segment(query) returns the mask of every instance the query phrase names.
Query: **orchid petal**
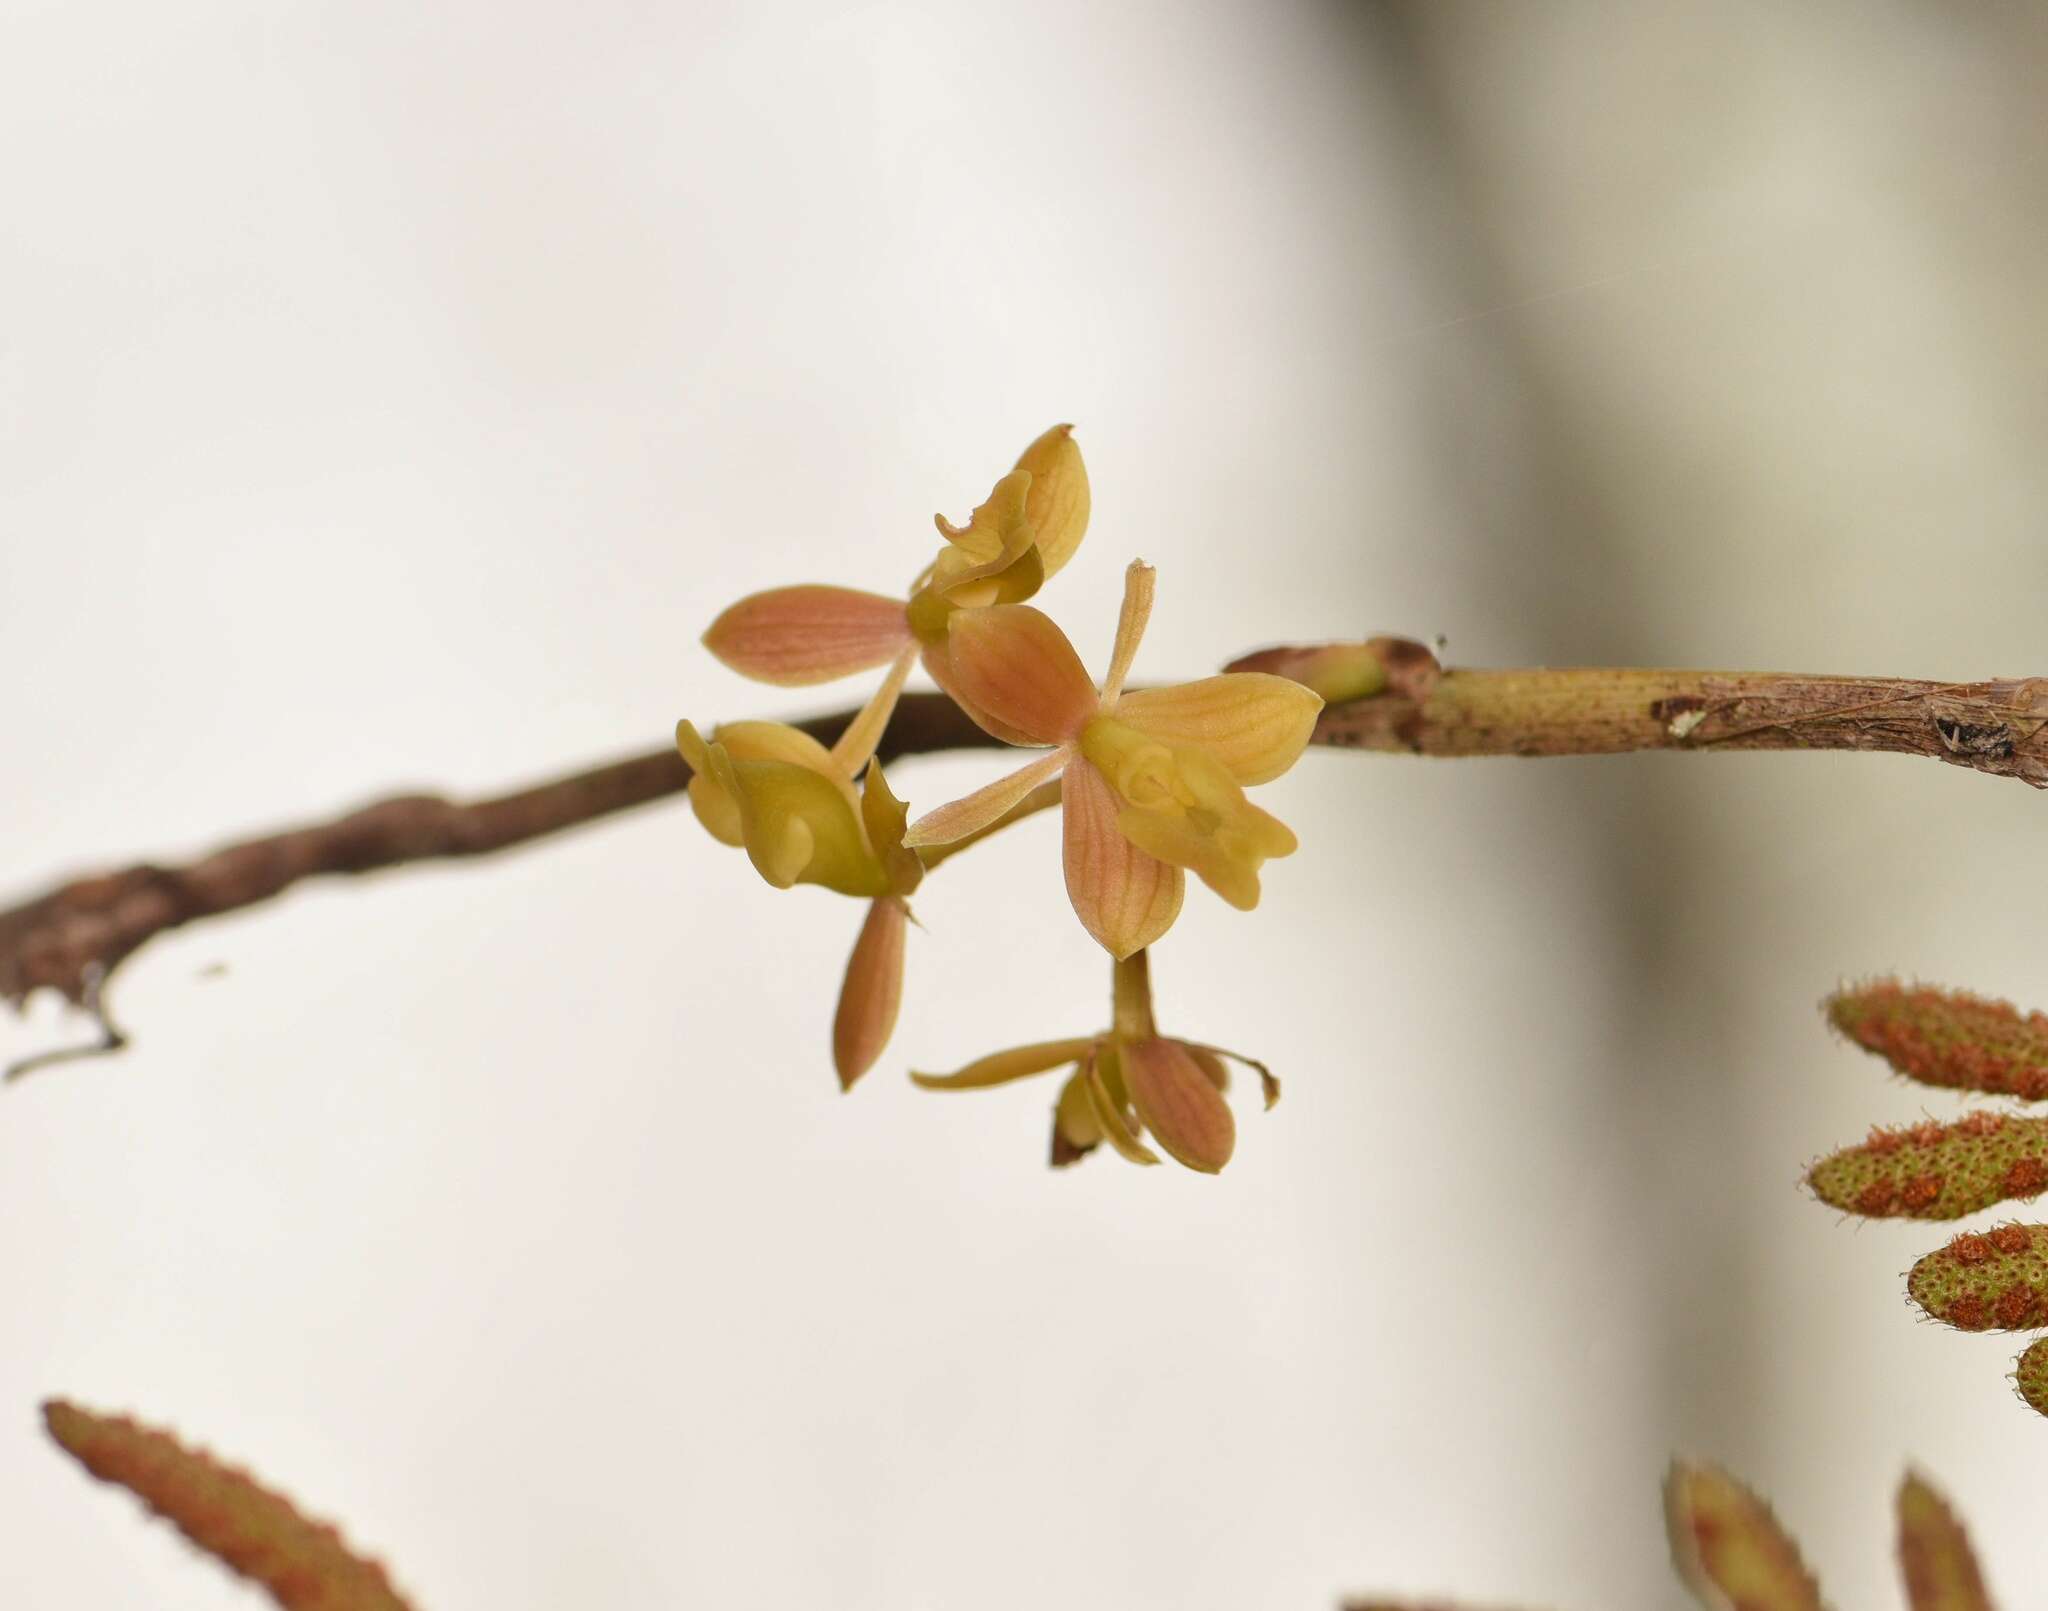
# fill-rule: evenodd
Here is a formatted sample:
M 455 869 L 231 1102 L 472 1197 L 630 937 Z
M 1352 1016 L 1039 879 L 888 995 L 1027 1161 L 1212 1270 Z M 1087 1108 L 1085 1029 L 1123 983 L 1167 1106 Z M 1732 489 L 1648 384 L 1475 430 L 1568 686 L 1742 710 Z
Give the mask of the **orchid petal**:
M 1292 853 L 1299 843 L 1289 829 L 1249 804 L 1243 809 L 1247 819 L 1254 813 L 1258 821 L 1234 834 L 1201 831 L 1187 816 L 1139 810 L 1124 811 L 1117 819 L 1118 830 L 1140 851 L 1176 867 L 1192 871 L 1218 895 L 1239 911 L 1255 909 L 1261 896 L 1258 868 L 1264 860 Z
M 1063 792 L 1061 780 L 1056 777 L 1035 787 L 1023 799 L 985 827 L 961 839 L 923 849 L 916 853 L 924 871 L 929 872 L 951 857 L 1016 823 L 1040 812 L 1060 806 Z
M 1084 1069 L 1076 1069 L 1063 1085 L 1055 1105 L 1050 1148 L 1050 1162 L 1055 1169 L 1070 1166 L 1102 1143 L 1105 1132 L 1095 1114 Z
M 755 680 L 782 686 L 803 686 L 831 681 L 887 663 L 912 640 L 903 601 L 845 588 L 805 585 L 770 590 L 745 597 L 720 614 L 703 636 L 704 645 L 729 668 Z
M 1091 935 L 1120 960 L 1153 943 L 1171 927 L 1181 908 L 1184 894 L 1183 873 L 1139 849 L 1118 827 L 1119 799 L 1094 764 L 1076 757 L 1063 779 L 1063 832 L 1066 887 L 1078 918 Z
M 1265 1110 L 1270 1111 L 1278 1102 L 1281 1095 L 1281 1083 L 1264 1063 L 1238 1052 L 1208 1044 L 1183 1042 L 1194 1054 L 1235 1061 L 1252 1070 L 1260 1080 Z
M 700 823 L 712 836 L 728 846 L 740 847 L 743 843 L 739 805 L 734 795 L 714 776 L 706 742 L 692 723 L 685 719 L 677 723 L 676 738 L 678 749 L 691 774 L 686 793 L 693 811 Z
M 957 608 L 1021 601 L 1038 592 L 1045 574 L 1028 508 L 1032 474 L 1015 470 L 997 482 L 986 501 L 975 509 L 967 526 L 958 528 L 940 515 L 935 522 L 950 545 L 936 557 L 921 593 L 927 596 L 916 606 L 921 624 L 929 628 L 934 602 Z
M 938 639 L 923 646 L 922 663 L 927 673 L 943 692 L 957 704 L 983 730 L 1006 744 L 1021 747 L 1036 747 L 1037 741 L 1032 736 L 997 720 L 987 711 L 971 708 L 952 670 L 949 645 L 945 636 L 941 635 Z
M 1098 708 L 1098 695 L 1079 657 L 1061 629 L 1044 613 L 1029 605 L 1000 605 L 956 612 L 947 635 L 950 670 L 964 709 L 979 721 L 983 713 L 1041 745 L 1071 740 Z
M 1115 796 L 1130 807 L 1117 816 L 1116 827 L 1136 848 L 1168 864 L 1195 871 L 1210 887 L 1239 909 L 1251 909 L 1259 898 L 1258 870 L 1265 860 L 1290 854 L 1299 846 L 1294 834 L 1275 818 L 1251 804 L 1220 760 L 1199 745 L 1169 743 L 1113 717 L 1091 720 L 1081 738 L 1082 755 L 1101 772 Z
M 1156 588 L 1156 569 L 1140 561 L 1134 561 L 1127 569 L 1124 591 L 1110 664 L 1101 688 L 1100 705 L 1105 709 L 1115 707 L 1151 616 Z
M 720 767 L 730 762 L 755 761 L 782 763 L 815 773 L 842 790 L 850 807 L 855 802 L 852 788 L 835 767 L 829 751 L 811 735 L 781 723 L 757 721 L 730 723 L 716 728 L 708 744 L 688 720 L 677 723 L 678 750 L 693 772 L 687 793 L 694 812 L 707 831 L 722 842 L 737 847 L 744 843 L 741 805 L 733 783 L 723 778 Z
M 1093 1113 L 1106 1141 L 1126 1160 L 1143 1165 L 1157 1165 L 1159 1157 L 1139 1140 L 1106 1085 L 1103 1064 L 1115 1060 L 1114 1049 L 1105 1048 L 1098 1056 L 1089 1060 L 1083 1069 L 1084 1085 Z
M 1073 439 L 1071 425 L 1056 425 L 1034 441 L 1019 458 L 1015 467 L 1032 475 L 1025 511 L 1033 527 L 1045 579 L 1051 577 L 1073 556 L 1087 530 L 1091 504 L 1090 487 L 1079 447 Z
M 933 1090 L 983 1089 L 1026 1078 L 1087 1058 L 1096 1043 L 1094 1036 L 1023 1045 L 985 1056 L 952 1073 L 940 1075 L 912 1072 L 909 1078 L 920 1087 Z
M 848 963 L 836 1012 L 832 1040 L 834 1064 L 842 1089 L 847 1090 L 878 1060 L 895 1026 L 901 1001 L 907 910 L 902 900 L 888 895 L 872 902 Z
M 899 653 L 882 684 L 849 724 L 829 752 L 834 768 L 849 780 L 858 774 L 874 753 L 894 712 L 903 687 L 917 658 L 917 645 L 908 643 Z
M 1120 1047 L 1122 1072 L 1131 1100 L 1145 1128 L 1168 1154 L 1188 1167 L 1211 1174 L 1220 1171 L 1234 1152 L 1235 1126 L 1230 1107 L 1201 1067 L 1182 1044 L 1159 1036 L 1122 1041 Z
M 769 760 L 734 760 L 720 743 L 706 751 L 713 775 L 738 803 L 745 849 L 757 870 L 773 887 L 786 888 L 797 882 L 818 884 L 844 894 L 874 898 L 889 891 L 885 869 L 866 842 L 850 786 L 842 780 L 788 762 Z
M 908 819 L 907 808 L 889 787 L 879 760 L 867 767 L 861 798 L 861 817 L 871 847 L 882 862 L 892 893 L 901 896 L 915 892 L 926 870 L 916 853 L 904 847 L 903 839 Z
M 1282 677 L 1253 673 L 1219 675 L 1182 685 L 1133 691 L 1121 697 L 1115 719 L 1150 735 L 1177 744 L 1198 745 L 1215 757 L 1241 787 L 1260 784 L 1281 776 L 1295 763 L 1308 743 L 1324 701 L 1310 689 Z
M 910 848 L 948 844 L 988 828 L 1023 801 L 1035 787 L 1063 771 L 1072 757 L 1071 748 L 1063 746 L 987 786 L 925 814 L 905 832 L 903 843 Z

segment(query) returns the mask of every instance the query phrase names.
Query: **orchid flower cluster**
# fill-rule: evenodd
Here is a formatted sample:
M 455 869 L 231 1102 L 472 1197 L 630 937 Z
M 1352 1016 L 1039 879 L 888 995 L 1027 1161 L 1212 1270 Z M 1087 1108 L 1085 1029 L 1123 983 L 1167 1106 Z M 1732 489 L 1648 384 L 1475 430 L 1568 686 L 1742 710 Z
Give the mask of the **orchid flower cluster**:
M 1065 884 L 1076 918 L 1114 963 L 1110 1029 L 996 1052 L 947 1075 L 912 1075 L 926 1089 L 976 1089 L 1070 1066 L 1055 1107 L 1051 1161 L 1068 1165 L 1104 1143 L 1133 1162 L 1158 1163 L 1152 1145 L 1194 1170 L 1219 1171 L 1234 1150 L 1226 1059 L 1255 1070 L 1270 1108 L 1279 1088 L 1264 1066 L 1235 1052 L 1160 1035 L 1153 1021 L 1147 951 L 1178 918 L 1189 871 L 1241 911 L 1258 904 L 1262 863 L 1295 851 L 1296 836 L 1244 793 L 1287 772 L 1308 743 L 1324 700 L 1304 683 L 1263 672 L 1233 672 L 1167 688 L 1126 687 L 1154 602 L 1155 570 L 1141 561 L 1130 564 L 1114 643 L 1099 684 L 1058 625 L 1028 601 L 1071 559 L 1087 530 L 1091 499 L 1086 469 L 1069 425 L 1039 435 L 962 526 L 937 516 L 941 545 L 902 597 L 811 584 L 754 593 L 719 614 L 702 641 L 730 669 L 775 686 L 811 686 L 886 667 L 880 687 L 830 747 L 796 727 L 761 720 L 676 728 L 695 816 L 715 839 L 743 850 L 771 887 L 814 884 L 868 903 L 837 1002 L 831 1049 L 841 1088 L 850 1089 L 882 1056 L 899 1015 L 911 897 L 940 862 L 1039 810 L 1060 808 Z M 977 726 L 1004 744 L 1044 752 L 999 780 L 912 820 L 875 755 L 908 677 L 920 666 Z

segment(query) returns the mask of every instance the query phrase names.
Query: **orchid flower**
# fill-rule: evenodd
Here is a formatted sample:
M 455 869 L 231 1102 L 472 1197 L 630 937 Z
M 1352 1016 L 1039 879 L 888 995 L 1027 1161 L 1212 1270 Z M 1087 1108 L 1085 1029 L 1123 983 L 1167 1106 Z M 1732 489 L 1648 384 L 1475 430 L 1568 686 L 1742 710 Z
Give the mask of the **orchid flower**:
M 832 1053 L 842 1088 L 847 1089 L 874 1064 L 889 1040 L 900 1007 L 908 898 L 922 880 L 924 865 L 903 843 L 908 810 L 892 793 L 874 754 L 916 656 L 909 649 L 900 652 L 883 685 L 830 749 L 799 728 L 754 720 L 718 726 L 708 742 L 688 720 L 677 723 L 677 747 L 693 771 L 687 794 L 697 818 L 714 838 L 745 849 L 756 870 L 775 888 L 808 882 L 871 902 L 849 962 L 835 1013 Z
M 1246 799 L 1243 789 L 1286 773 L 1308 743 L 1323 700 L 1301 684 L 1265 673 L 1228 673 L 1173 687 L 1123 691 L 1152 607 L 1156 572 L 1141 561 L 1130 566 L 1109 669 L 1098 689 L 1059 626 L 1030 605 L 1000 604 L 958 611 L 950 623 L 948 654 L 957 697 L 970 712 L 987 712 L 989 730 L 1013 733 L 1011 741 L 1051 747 L 1051 754 L 912 823 L 903 843 L 912 848 L 941 846 L 977 833 L 1050 778 L 1063 777 L 1064 879 L 1083 926 L 1116 958 L 1127 958 L 1163 936 L 1180 912 L 1188 869 L 1239 910 L 1257 905 L 1261 863 L 1297 849 L 1294 833 Z
M 1104 1034 L 1028 1045 L 994 1053 L 945 1076 L 912 1072 L 911 1079 L 923 1088 L 937 1090 L 981 1089 L 1073 1065 L 1055 1104 L 1050 1159 L 1055 1168 L 1070 1165 L 1104 1142 L 1136 1164 L 1156 1164 L 1161 1160 L 1142 1138 L 1146 1131 L 1175 1161 L 1205 1173 L 1219 1172 L 1234 1152 L 1235 1122 L 1224 1096 L 1229 1084 L 1224 1057 L 1241 1062 L 1259 1074 L 1268 1110 L 1279 1100 L 1279 1083 L 1262 1064 L 1231 1051 L 1159 1035 L 1153 1019 L 1147 953 L 1140 951 L 1114 965 L 1113 1028 Z
M 1091 505 L 1086 469 L 1069 425 L 1057 425 L 1036 439 L 962 526 L 934 517 L 945 544 L 902 599 L 820 584 L 786 587 L 750 595 L 725 610 L 704 634 L 704 645 L 727 666 L 753 679 L 782 686 L 805 686 L 831 681 L 889 663 L 912 646 L 920 651 L 935 679 L 950 692 L 945 648 L 948 626 L 956 609 L 1027 600 L 1070 559 L 1085 534 Z

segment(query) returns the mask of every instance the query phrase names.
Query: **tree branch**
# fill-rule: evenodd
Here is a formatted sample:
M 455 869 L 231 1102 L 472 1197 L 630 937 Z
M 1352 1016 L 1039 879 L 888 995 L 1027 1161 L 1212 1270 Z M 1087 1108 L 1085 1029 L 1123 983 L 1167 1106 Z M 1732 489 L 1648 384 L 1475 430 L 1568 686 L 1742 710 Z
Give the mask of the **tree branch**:
M 1355 668 L 1369 647 L 1377 691 L 1326 708 L 1313 742 L 1331 747 L 1449 757 L 1594 755 L 1639 750 L 1875 750 L 1914 754 L 2048 787 L 2048 678 L 1956 684 L 1910 680 L 1626 669 L 1442 670 L 1428 650 L 1405 639 L 1378 639 L 1338 651 Z M 463 804 L 423 793 L 385 799 L 328 821 L 236 842 L 181 868 L 146 863 L 74 880 L 0 913 L 0 996 L 20 1006 L 36 989 L 50 989 L 104 1017 L 99 995 L 112 970 L 155 935 L 190 922 L 260 904 L 309 876 L 364 873 L 421 861 L 486 855 L 680 793 L 690 773 L 674 750 L 666 748 L 492 798 Z M 996 744 L 941 693 L 912 693 L 903 697 L 881 747 L 882 758 Z M 1235 668 L 1285 667 L 1313 683 L 1319 649 L 1265 651 L 1235 663 Z M 796 724 L 828 745 L 852 717 L 843 712 Z

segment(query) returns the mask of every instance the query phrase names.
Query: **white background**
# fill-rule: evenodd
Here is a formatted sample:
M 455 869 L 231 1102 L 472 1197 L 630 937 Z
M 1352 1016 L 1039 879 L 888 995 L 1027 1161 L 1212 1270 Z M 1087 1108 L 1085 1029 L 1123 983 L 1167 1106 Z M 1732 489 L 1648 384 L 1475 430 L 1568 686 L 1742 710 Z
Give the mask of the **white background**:
M 25 896 L 57 873 L 209 844 L 414 785 L 471 794 L 663 742 L 675 721 L 821 709 L 724 674 L 695 637 L 739 593 L 798 579 L 897 587 L 1040 428 L 1076 421 L 1097 498 L 1087 546 L 1041 599 L 1099 663 L 1127 559 L 1160 566 L 1160 608 L 1137 675 L 1186 676 L 1281 638 L 1442 632 L 1467 664 L 1642 662 L 1953 676 L 2047 672 L 2039 28 L 2022 7 L 1717 8 L 1693 20 L 1575 7 L 55 4 L 0 4 L 0 652 L 7 670 L 0 881 Z M 490 863 L 324 885 L 151 945 L 117 981 L 135 1050 L 0 1092 L 0 1588 L 9 1607 L 248 1606 L 252 1598 L 43 1443 L 34 1406 L 52 1392 L 177 1426 L 344 1521 L 426 1607 L 1290 1608 L 1369 1588 L 1565 1607 L 1673 1606 L 1655 1492 L 1670 1450 L 1722 1458 L 1776 1498 L 1843 1605 L 1890 1597 L 1888 1494 L 1911 1457 L 1959 1500 L 2008 1596 L 2048 1570 L 2037 1520 L 2048 1435 L 2000 1380 L 2015 1345 L 1913 1324 L 1898 1275 L 1942 1230 L 1847 1226 L 1796 1190 L 1801 1163 L 1878 1121 L 1957 1112 L 1827 1037 L 1814 1004 L 1839 978 L 1893 969 L 2048 1004 L 2040 799 L 2018 786 L 1897 758 L 1721 757 L 1445 764 L 1318 753 L 1261 796 L 1304 840 L 1249 918 L 1199 892 L 1156 962 L 1166 1027 L 1264 1055 L 1289 1082 L 1219 1181 L 1096 1158 L 1060 1177 L 1042 1165 L 1050 1082 L 970 1097 L 919 1094 L 901 1072 L 1101 1024 L 1108 971 L 1064 909 L 1049 822 L 949 868 L 920 901 L 908 1008 L 886 1063 L 843 1098 L 825 1056 L 832 995 L 859 910 L 814 890 L 776 896 L 669 806 Z M 905 763 L 895 781 L 921 807 L 989 776 L 988 756 Z M 0 1057 L 78 1032 L 48 1000 L 0 1031 Z

